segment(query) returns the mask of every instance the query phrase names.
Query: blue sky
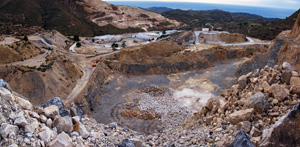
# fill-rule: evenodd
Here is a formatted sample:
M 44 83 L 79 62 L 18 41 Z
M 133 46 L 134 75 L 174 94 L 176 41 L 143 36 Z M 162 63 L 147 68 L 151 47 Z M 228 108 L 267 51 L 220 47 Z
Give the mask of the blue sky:
M 125 1 L 164 1 L 183 2 L 196 2 L 207 3 L 226 4 L 240 5 L 253 6 L 272 7 L 280 8 L 295 9 L 295 10 L 300 8 L 300 0 L 183 0 L 185 1 L 181 0 L 122 0 Z M 104 0 L 107 1 L 123 1 L 121 0 Z

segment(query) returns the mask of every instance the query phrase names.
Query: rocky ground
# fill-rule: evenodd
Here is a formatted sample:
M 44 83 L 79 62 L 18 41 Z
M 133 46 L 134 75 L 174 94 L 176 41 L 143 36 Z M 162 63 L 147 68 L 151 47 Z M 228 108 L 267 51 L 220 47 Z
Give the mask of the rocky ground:
M 169 124 L 161 132 L 148 135 L 140 135 L 127 127 L 121 128 L 114 122 L 107 125 L 103 124 L 99 124 L 93 119 L 85 115 L 83 111 L 72 104 L 69 108 L 65 108 L 61 99 L 57 97 L 50 100 L 40 107 L 34 107 L 28 100 L 11 90 L 10 86 L 3 80 L 0 81 L 1 125 L 1 146 L 96 146 L 173 146 L 225 146 L 230 144 L 237 146 L 241 143 L 238 139 L 244 140 L 251 146 L 272 146 L 277 142 L 276 138 L 283 138 L 280 143 L 283 146 L 290 144 L 299 145 L 297 140 L 298 134 L 283 134 L 279 132 L 298 126 L 299 110 L 298 106 L 294 107 L 299 103 L 300 85 L 300 77 L 298 72 L 289 63 L 285 62 L 281 67 L 277 65 L 273 68 L 269 67 L 249 73 L 240 77 L 237 84 L 230 89 L 222 91 L 220 96 L 209 99 L 207 103 L 202 109 L 202 111 L 193 115 L 182 115 L 187 111 L 176 108 L 176 104 L 172 105 L 172 102 L 168 102 L 167 96 L 170 91 L 163 89 L 141 89 L 145 94 L 140 103 L 139 109 L 143 111 L 154 110 L 157 114 L 161 114 L 161 119 Z M 152 98 L 163 99 L 163 97 L 150 97 L 157 94 L 165 93 L 164 108 L 157 106 L 161 100 L 155 100 Z M 174 117 L 168 118 L 164 118 L 164 113 L 170 113 L 174 113 Z M 180 113 L 181 118 L 175 115 Z M 182 125 L 175 124 L 184 122 Z M 173 111 L 178 109 L 178 113 Z M 291 139 L 296 141 L 289 142 Z

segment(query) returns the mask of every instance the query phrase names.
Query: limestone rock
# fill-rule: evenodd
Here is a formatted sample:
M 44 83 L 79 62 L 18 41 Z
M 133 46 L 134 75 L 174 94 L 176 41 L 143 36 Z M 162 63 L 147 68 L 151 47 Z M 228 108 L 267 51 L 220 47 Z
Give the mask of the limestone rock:
M 64 132 L 60 133 L 56 138 L 56 139 L 50 142 L 49 147 L 72 147 L 74 146 L 72 142 L 72 140 L 69 136 L 69 135 Z
M 23 109 L 32 110 L 33 106 L 29 101 L 19 97 L 16 97 L 15 101 L 16 99 L 16 101 Z
M 265 147 L 282 146 L 300 146 L 300 134 L 299 130 L 300 122 L 300 103 L 292 109 L 292 110 L 277 121 L 270 130 L 270 131 L 269 135 L 268 133 L 266 139 L 262 141 L 261 147 Z
M 53 124 L 52 119 L 49 118 L 46 122 L 46 125 L 51 128 L 52 126 L 52 122 Z
M 14 124 L 18 126 L 23 127 L 28 124 L 28 123 L 24 116 L 20 116 L 15 119 Z
M 51 118 L 53 119 L 55 116 L 59 114 L 59 108 L 55 105 L 50 105 L 52 106 L 47 106 L 49 107 L 44 108 L 44 112 L 46 117 Z
M 256 137 L 261 135 L 261 132 L 256 128 L 254 127 L 256 126 L 252 126 L 252 128 L 250 132 L 250 136 L 252 137 Z
M 290 84 L 290 80 L 292 76 L 292 72 L 290 71 L 286 71 L 282 73 L 281 79 L 282 83 Z
M 1 133 L 2 138 L 6 138 L 9 134 L 14 133 L 16 135 L 18 133 L 19 129 L 17 126 L 5 123 L 1 124 L 1 130 L 0 135 Z
M 300 94 L 300 86 L 291 86 L 290 91 L 291 94 Z
M 53 123 L 53 127 L 56 127 L 57 128 L 57 132 L 60 133 L 63 131 L 67 133 L 71 133 L 73 129 L 73 125 L 71 117 L 68 116 L 62 117 L 59 115 L 57 115 L 54 119 Z
M 253 115 L 254 109 L 252 108 L 250 109 L 249 109 L 237 111 L 229 115 L 229 119 L 230 123 L 235 124 L 237 124 L 242 121 L 246 121 L 251 119 L 252 117 L 252 113 Z
M 282 66 L 284 70 L 295 70 L 295 69 L 291 64 L 287 62 L 283 62 Z
M 262 89 L 263 88 L 265 92 L 269 92 L 270 90 L 270 86 L 268 82 L 267 81 L 263 81 L 262 85 Z
M 81 135 L 79 136 L 82 136 L 82 138 L 87 138 L 89 135 L 89 133 L 83 124 L 80 123 L 79 127 L 79 131 L 77 132 Z
M 40 115 L 40 120 L 42 123 L 46 123 L 47 119 L 47 117 L 43 115 Z
M 43 143 L 46 143 L 46 146 L 49 142 L 50 144 L 51 139 L 54 135 L 54 132 L 49 128 L 45 126 L 41 129 L 43 129 L 43 131 L 41 131 L 38 135 L 41 140 L 45 142 Z
M 253 143 L 251 142 L 249 137 L 245 132 L 244 130 L 240 130 L 237 134 L 235 139 L 230 145 L 230 147 L 254 147 Z
M 291 77 L 290 81 L 290 85 L 293 86 L 300 86 L 300 77 Z
M 213 102 L 215 99 L 215 97 L 213 97 L 209 99 L 206 104 L 206 108 L 211 111 L 213 107 Z
M 38 128 L 39 124 L 37 120 L 33 118 L 29 119 L 27 126 L 26 124 L 24 128 L 25 128 L 25 132 L 28 133 L 34 133 L 34 131 Z
M 244 122 L 239 122 L 237 126 L 237 129 L 241 130 L 241 129 L 245 131 L 247 133 L 249 133 L 251 129 L 251 124 L 252 126 L 251 122 L 247 121 L 242 121 Z
M 0 97 L 7 100 L 14 100 L 14 99 L 11 92 L 9 90 L 2 87 L 0 87 Z
M 257 92 L 257 93 L 251 96 L 249 100 L 249 105 L 247 105 L 251 108 L 255 108 L 253 109 L 257 112 L 263 112 L 267 107 L 268 109 L 269 103 L 267 97 L 263 94 L 265 93 L 259 92 Z
M 281 101 L 288 96 L 288 93 L 287 92 L 281 85 L 277 84 L 273 84 L 270 88 L 271 93 L 273 94 L 274 98 L 279 99 L 277 100 Z
M 244 75 L 243 75 L 239 77 L 238 82 L 238 89 L 244 89 L 247 85 L 247 77 Z

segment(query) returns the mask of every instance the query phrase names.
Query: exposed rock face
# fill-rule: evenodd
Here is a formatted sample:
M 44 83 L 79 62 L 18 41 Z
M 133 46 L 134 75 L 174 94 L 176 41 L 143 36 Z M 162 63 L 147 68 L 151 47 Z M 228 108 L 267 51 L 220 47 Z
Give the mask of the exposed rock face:
M 266 138 L 262 143 L 260 146 L 263 147 L 282 146 L 300 146 L 300 135 L 299 131 L 300 121 L 299 123 L 300 117 L 300 102 L 298 105 L 293 108 L 290 112 L 285 115 L 279 120 L 275 123 L 270 132 Z
M 295 23 L 295 24 L 292 29 L 291 34 L 293 36 L 298 37 L 300 34 L 300 15 L 299 13 L 298 18 Z
M 48 69 L 44 72 L 41 71 L 40 67 L 36 67 L 36 69 L 26 68 L 28 67 L 18 65 L 14 66 L 0 67 L 0 78 L 4 79 L 5 81 L 9 81 L 9 84 L 14 91 L 18 93 L 27 98 L 32 104 L 37 105 L 45 104 L 47 100 L 56 96 L 65 97 L 70 93 L 75 86 L 76 82 L 71 82 L 78 80 L 82 75 L 82 73 L 77 66 L 72 63 L 67 57 L 54 52 L 47 57 L 48 61 L 45 65 L 48 65 Z M 53 66 L 50 66 L 52 63 L 53 62 Z
M 238 72 L 241 75 L 247 73 L 256 69 L 261 69 L 265 67 L 267 64 L 270 68 L 277 64 L 283 64 L 284 62 L 288 62 L 292 65 L 297 69 L 298 69 L 299 71 L 300 67 L 299 61 L 300 62 L 299 56 L 300 52 L 299 48 L 300 46 L 298 42 L 299 40 L 300 42 L 300 28 L 299 30 L 300 15 L 298 15 L 298 17 L 292 31 L 285 31 L 278 35 L 276 39 L 273 42 L 267 54 L 259 54 L 253 57 L 251 61 L 244 63 L 241 67 Z M 292 70 L 290 69 L 285 69 L 288 70 Z M 284 63 L 284 67 L 286 67 L 285 65 Z
M 206 68 L 211 67 L 211 63 L 219 61 L 223 61 L 229 59 L 234 59 L 248 56 L 252 56 L 254 52 L 260 52 L 259 48 L 239 49 L 229 49 L 209 48 L 211 49 L 193 51 L 193 52 L 185 50 L 173 42 L 168 42 L 164 41 L 162 42 L 155 42 L 142 46 L 133 47 L 127 48 L 121 51 L 116 56 L 112 56 L 105 62 L 108 66 L 125 74 L 133 75 L 144 74 L 167 74 L 179 72 L 197 70 Z
M 245 132 L 244 130 L 240 130 L 237 134 L 235 139 L 230 145 L 230 147 L 254 147 L 253 143 L 251 142 L 249 137 Z

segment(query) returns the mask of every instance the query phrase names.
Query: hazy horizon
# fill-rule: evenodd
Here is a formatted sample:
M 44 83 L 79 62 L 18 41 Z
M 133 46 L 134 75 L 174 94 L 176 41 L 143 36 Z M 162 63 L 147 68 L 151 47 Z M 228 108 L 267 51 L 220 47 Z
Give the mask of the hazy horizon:
M 243 6 L 252 6 L 259 7 L 278 8 L 287 9 L 298 10 L 300 7 L 300 0 L 288 0 L 284 1 L 278 0 L 226 0 L 228 1 L 220 0 L 188 0 L 184 1 L 180 0 L 103 0 L 108 2 L 113 1 L 135 1 L 140 2 L 144 1 L 153 2 L 157 1 L 158 2 L 187 2 L 200 3 L 215 4 L 219 4 Z

